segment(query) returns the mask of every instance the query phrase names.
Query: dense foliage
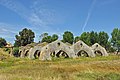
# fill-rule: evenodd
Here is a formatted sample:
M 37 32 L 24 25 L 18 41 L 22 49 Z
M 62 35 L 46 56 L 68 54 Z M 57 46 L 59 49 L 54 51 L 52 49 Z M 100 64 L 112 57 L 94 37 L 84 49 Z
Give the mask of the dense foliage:
M 17 47 L 16 46 L 13 50 L 13 55 L 17 57 L 21 56 L 19 55 L 21 54 L 17 54 L 19 53 L 19 48 Z
M 112 46 L 118 51 L 116 52 L 120 52 L 120 29 L 116 28 L 115 28 L 111 34 L 112 36 L 111 40 Z
M 52 34 L 54 35 L 50 36 L 46 33 L 42 33 L 45 35 L 42 37 L 42 41 L 40 42 L 46 42 L 50 43 L 58 39 L 58 35 L 56 34 Z
M 112 51 L 114 51 L 114 49 L 111 45 L 111 42 L 109 40 L 109 36 L 106 32 L 102 31 L 98 33 L 93 31 L 89 32 L 83 32 L 80 36 L 76 36 L 74 42 L 76 42 L 80 40 L 81 40 L 87 44 L 87 45 L 91 46 L 96 43 L 98 43 L 102 46 L 106 48 L 107 50 L 111 52 Z
M 69 31 L 65 31 L 63 35 L 63 40 L 61 41 L 66 42 L 67 42 L 71 44 L 73 44 L 74 38 L 74 37 L 73 33 Z
M 62 41 L 65 43 L 67 42 L 71 44 L 73 44 L 73 42 L 75 43 L 80 40 L 81 40 L 87 44 L 87 45 L 91 46 L 96 43 L 100 43 L 99 44 L 107 49 L 107 51 L 113 51 L 117 50 L 115 51 L 120 52 L 120 29 L 116 28 L 112 31 L 111 36 L 113 37 L 109 38 L 109 35 L 105 32 L 104 31 L 98 32 L 90 31 L 92 32 L 83 32 L 80 36 L 76 36 L 75 39 L 73 33 L 69 31 L 66 31 L 64 32 Z M 19 35 L 14 36 L 16 37 L 16 39 L 14 45 L 15 46 L 24 46 L 33 42 L 34 40 L 35 35 L 33 31 L 32 33 L 32 30 L 26 28 L 19 32 Z M 59 38 L 57 34 L 49 35 L 47 34 L 49 33 L 44 33 L 40 35 L 39 38 L 40 38 L 40 42 L 46 42 L 50 43 L 58 39 Z M 1 38 L 0 39 L 0 47 L 2 47 L 6 45 L 6 43 L 5 39 Z
M 14 46 L 18 47 L 19 46 L 24 46 L 33 42 L 34 42 L 35 35 L 33 31 L 29 29 L 25 28 L 23 30 L 18 33 L 20 34 L 15 36 L 16 40 L 15 41 Z
M 7 44 L 5 39 L 4 38 L 0 38 L 0 48 L 5 46 Z

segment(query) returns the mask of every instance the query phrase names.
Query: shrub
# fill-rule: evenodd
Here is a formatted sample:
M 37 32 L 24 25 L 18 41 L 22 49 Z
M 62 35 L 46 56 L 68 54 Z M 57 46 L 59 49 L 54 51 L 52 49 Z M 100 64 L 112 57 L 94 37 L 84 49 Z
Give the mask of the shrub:
M 16 46 L 13 50 L 13 55 L 17 57 L 19 57 L 19 48 L 17 47 Z

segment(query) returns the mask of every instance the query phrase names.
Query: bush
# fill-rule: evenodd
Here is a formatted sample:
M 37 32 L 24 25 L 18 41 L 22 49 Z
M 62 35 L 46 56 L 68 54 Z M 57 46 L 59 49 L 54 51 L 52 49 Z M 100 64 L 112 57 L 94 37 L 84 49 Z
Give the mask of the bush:
M 16 46 L 13 50 L 13 55 L 17 57 L 21 56 L 19 54 L 19 48 L 17 47 Z
M 9 53 L 9 55 L 11 51 L 10 48 L 4 48 L 4 51 Z
M 6 43 L 7 44 L 5 39 L 0 37 L 0 48 L 4 47 L 5 45 L 6 47 Z

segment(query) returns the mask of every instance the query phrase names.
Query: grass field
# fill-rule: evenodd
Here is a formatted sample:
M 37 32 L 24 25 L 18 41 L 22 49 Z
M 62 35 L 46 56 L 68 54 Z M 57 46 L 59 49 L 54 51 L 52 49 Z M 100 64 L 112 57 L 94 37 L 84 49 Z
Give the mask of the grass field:
M 51 61 L 39 61 L 38 59 L 32 60 L 30 60 L 26 58 L 17 58 L 6 56 L 8 57 L 0 61 L 0 80 L 120 80 L 120 56 L 116 56 L 112 55 L 111 56 L 105 57 L 98 57 L 94 58 L 82 57 L 75 59 L 65 58 L 67 59 L 59 58 L 53 58 L 53 60 Z

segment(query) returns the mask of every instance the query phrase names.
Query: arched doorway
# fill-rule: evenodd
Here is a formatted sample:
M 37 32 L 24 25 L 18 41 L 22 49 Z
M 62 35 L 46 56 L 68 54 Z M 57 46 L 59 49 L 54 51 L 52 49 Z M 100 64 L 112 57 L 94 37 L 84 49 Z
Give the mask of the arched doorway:
M 88 53 L 86 51 L 82 50 L 80 50 L 77 54 L 78 57 L 81 57 L 79 56 L 84 57 L 89 57 Z
M 61 50 L 56 54 L 56 57 L 61 58 L 59 57 L 64 58 L 68 58 L 69 57 L 67 53 L 65 51 Z
M 29 56 L 28 55 L 29 50 L 26 50 L 24 56 L 25 57 Z
M 36 50 L 34 54 L 34 58 L 36 59 L 39 58 L 40 55 L 40 51 L 38 50 Z
M 94 52 L 96 56 L 102 56 L 103 55 L 101 51 L 97 50 Z

